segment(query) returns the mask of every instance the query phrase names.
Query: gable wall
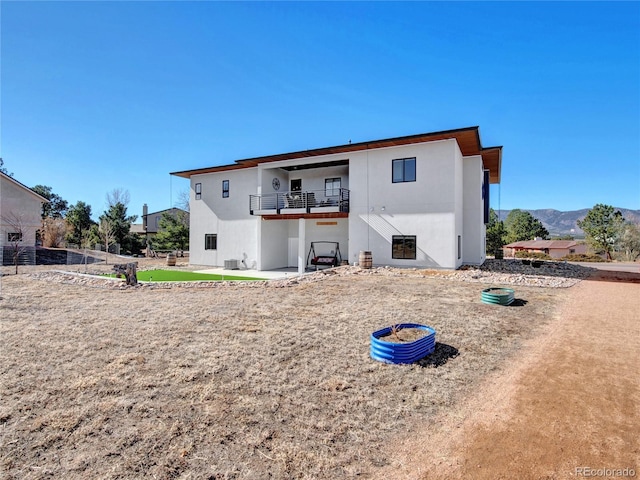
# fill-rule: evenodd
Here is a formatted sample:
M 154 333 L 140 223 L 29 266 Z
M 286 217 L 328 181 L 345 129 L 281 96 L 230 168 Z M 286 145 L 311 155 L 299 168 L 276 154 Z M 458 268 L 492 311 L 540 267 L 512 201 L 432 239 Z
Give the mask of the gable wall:
M 12 181 L 0 176 L 0 245 L 7 245 L 7 234 L 16 230 L 9 223 L 13 223 L 11 219 L 15 216 L 19 218 L 23 228 L 23 245 L 28 246 L 35 246 L 36 236 L 36 231 L 41 225 L 41 217 L 42 203 L 35 194 L 31 193 Z

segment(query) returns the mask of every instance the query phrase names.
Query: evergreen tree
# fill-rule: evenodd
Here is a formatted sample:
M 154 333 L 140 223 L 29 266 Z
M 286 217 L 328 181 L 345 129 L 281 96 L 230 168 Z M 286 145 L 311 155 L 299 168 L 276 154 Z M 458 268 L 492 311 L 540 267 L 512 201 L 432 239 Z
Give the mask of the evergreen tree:
M 42 214 L 41 212 L 42 219 L 49 218 L 63 218 L 67 212 L 68 206 L 68 202 L 58 195 L 52 192 L 52 187 L 41 185 L 36 185 L 31 189 L 35 192 L 50 201 L 42 203 Z
M 137 215 L 127 216 L 127 208 L 122 202 L 117 202 L 108 209 L 103 215 L 99 217 L 100 223 L 106 222 L 105 225 L 108 225 L 113 237 L 113 242 L 118 243 L 123 251 L 129 253 L 138 253 L 142 246 L 140 240 L 134 235 L 130 234 L 130 225 L 137 219 Z
M 95 223 L 91 218 L 91 206 L 79 200 L 76 204 L 68 208 L 66 219 L 72 230 L 67 237 L 67 241 L 74 244 L 81 245 L 83 244 L 83 238 Z
M 155 249 L 163 250 L 187 250 L 189 243 L 189 228 L 186 213 L 178 210 L 175 214 L 168 212 L 163 213 L 159 223 L 159 231 L 154 238 Z
M 534 217 L 528 212 L 518 209 L 514 209 L 508 215 L 504 223 L 506 234 L 505 240 L 507 244 L 519 241 L 523 241 L 532 240 L 537 237 L 545 239 L 548 237 L 549 233 L 539 220 Z
M 587 214 L 583 220 L 576 223 L 585 232 L 587 243 L 597 252 L 601 252 L 606 254 L 607 259 L 611 259 L 611 254 L 614 250 L 617 243 L 623 233 L 624 219 L 620 211 L 615 211 L 612 206 L 601 204 L 596 204 Z
M 496 212 L 491 207 L 489 217 L 489 223 L 486 230 L 486 253 L 489 255 L 500 255 L 502 248 L 505 244 L 505 235 L 504 222 L 500 221 Z

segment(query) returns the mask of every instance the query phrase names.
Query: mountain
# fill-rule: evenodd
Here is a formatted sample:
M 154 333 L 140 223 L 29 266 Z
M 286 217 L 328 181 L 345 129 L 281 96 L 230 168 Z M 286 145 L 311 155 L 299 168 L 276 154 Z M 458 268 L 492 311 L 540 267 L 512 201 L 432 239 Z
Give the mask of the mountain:
M 572 211 L 560 211 L 553 209 L 543 209 L 533 210 L 521 209 L 528 212 L 534 217 L 538 219 L 549 232 L 551 236 L 572 235 L 578 238 L 584 238 L 584 233 L 577 225 L 577 221 L 583 219 L 590 209 L 584 209 Z M 614 208 L 620 211 L 625 219 L 634 223 L 640 224 L 640 210 L 633 210 L 622 208 Z M 498 213 L 501 220 L 505 219 L 511 210 L 500 210 L 495 213 Z

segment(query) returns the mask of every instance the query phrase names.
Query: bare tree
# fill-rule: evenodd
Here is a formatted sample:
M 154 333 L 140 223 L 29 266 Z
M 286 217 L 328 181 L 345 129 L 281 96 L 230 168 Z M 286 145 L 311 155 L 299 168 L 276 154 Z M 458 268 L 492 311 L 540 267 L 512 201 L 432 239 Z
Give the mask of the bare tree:
M 106 250 L 105 259 L 105 264 L 108 264 L 108 260 L 109 248 L 110 244 L 114 241 L 115 237 L 113 226 L 110 221 L 106 218 L 101 218 L 99 223 L 98 230 L 102 240 L 104 240 Z
M 119 203 L 126 207 L 127 207 L 130 201 L 130 196 L 129 191 L 121 188 L 117 188 L 106 194 L 106 198 L 108 207 L 113 207 Z
M 619 255 L 622 260 L 634 262 L 640 255 L 640 225 L 628 222 L 623 227 L 619 242 Z
M 61 218 L 53 218 L 47 217 L 43 219 L 44 241 L 44 246 L 49 247 L 57 248 L 61 247 L 70 228 L 65 219 Z
M 183 190 L 178 193 L 178 197 L 175 203 L 175 207 L 176 207 L 188 212 L 190 211 L 190 200 L 189 191 L 187 190 Z
M 23 215 L 12 212 L 8 212 L 5 216 L 2 217 L 2 223 L 5 223 L 11 231 L 8 231 L 7 236 L 7 240 L 10 247 L 13 263 L 15 266 L 15 273 L 18 274 L 18 268 L 21 256 L 27 249 L 27 245 L 23 242 L 23 238 L 27 230 L 27 224 L 24 219 Z

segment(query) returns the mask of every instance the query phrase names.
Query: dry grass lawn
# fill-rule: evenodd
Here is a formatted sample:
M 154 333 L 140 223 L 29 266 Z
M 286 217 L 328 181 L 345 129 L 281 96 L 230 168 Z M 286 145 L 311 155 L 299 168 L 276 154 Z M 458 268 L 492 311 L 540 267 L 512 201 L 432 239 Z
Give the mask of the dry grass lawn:
M 321 275 L 321 280 L 283 286 L 228 285 L 216 288 L 129 288 L 121 290 L 63 283 L 31 277 L 24 268 L 21 274 L 2 277 L 0 335 L 0 411 L 1 477 L 9 479 L 65 478 L 302 479 L 370 478 L 391 461 L 385 454 L 394 438 L 416 429 L 469 395 L 489 373 L 505 367 L 516 356 L 523 341 L 535 336 L 538 329 L 553 319 L 566 289 L 516 287 L 517 306 L 505 307 L 480 303 L 480 291 L 488 285 L 450 281 L 440 275 Z M 369 334 L 375 330 L 399 322 L 423 323 L 436 328 L 436 353 L 414 365 L 386 365 L 369 358 Z

